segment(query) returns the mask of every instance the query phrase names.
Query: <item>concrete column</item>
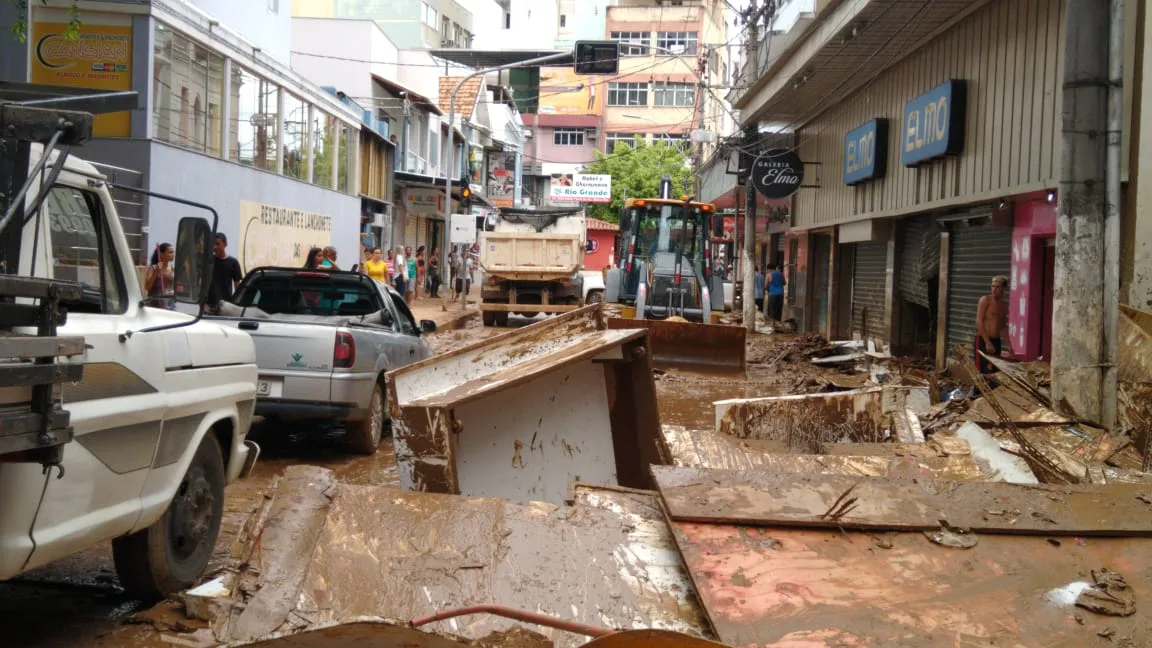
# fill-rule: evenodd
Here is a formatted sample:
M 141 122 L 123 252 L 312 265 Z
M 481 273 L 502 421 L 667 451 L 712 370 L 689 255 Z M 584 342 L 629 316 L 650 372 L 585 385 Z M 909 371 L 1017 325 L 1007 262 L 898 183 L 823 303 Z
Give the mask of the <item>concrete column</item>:
M 1104 388 L 1108 359 L 1105 336 L 1105 290 L 1119 290 L 1105 285 L 1105 158 L 1107 125 L 1109 4 L 1100 0 L 1067 0 L 1064 51 L 1062 161 L 1057 229 L 1053 308 L 1052 399 L 1062 414 L 1104 424 L 1108 398 L 1115 400 L 1115 393 L 1106 394 Z

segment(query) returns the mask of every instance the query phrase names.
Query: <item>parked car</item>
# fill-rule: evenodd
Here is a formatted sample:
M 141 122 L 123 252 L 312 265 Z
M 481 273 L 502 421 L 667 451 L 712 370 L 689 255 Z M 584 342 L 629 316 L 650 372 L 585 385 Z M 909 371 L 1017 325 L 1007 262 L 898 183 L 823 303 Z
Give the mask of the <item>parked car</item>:
M 272 420 L 313 421 L 335 421 L 344 423 L 350 450 L 363 454 L 374 453 L 390 420 L 385 407 L 385 374 L 390 370 L 431 357 L 431 348 L 422 336 L 435 330 L 435 323 L 428 319 L 418 324 L 402 298 L 391 287 L 358 273 L 265 267 L 252 270 L 240 284 L 231 302 L 222 302 L 215 321 L 246 332 L 254 339 L 258 369 L 256 414 Z

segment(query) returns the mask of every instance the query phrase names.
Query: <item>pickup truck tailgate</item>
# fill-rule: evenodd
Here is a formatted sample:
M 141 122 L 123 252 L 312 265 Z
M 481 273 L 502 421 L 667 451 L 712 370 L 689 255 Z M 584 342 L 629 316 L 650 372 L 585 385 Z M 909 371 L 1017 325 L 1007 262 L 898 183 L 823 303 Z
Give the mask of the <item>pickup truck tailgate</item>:
M 246 332 L 254 338 L 257 364 L 259 370 L 258 397 L 305 401 L 328 401 L 330 397 L 333 354 L 337 328 L 316 325 L 308 326 L 295 323 L 227 318 L 213 318 L 216 323 L 237 328 Z M 318 330 L 330 329 L 329 335 L 316 335 Z

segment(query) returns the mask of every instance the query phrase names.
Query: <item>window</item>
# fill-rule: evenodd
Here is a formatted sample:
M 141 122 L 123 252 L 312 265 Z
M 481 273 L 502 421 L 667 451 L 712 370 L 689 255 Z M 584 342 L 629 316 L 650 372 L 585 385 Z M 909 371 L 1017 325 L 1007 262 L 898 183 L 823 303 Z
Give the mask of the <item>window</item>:
M 285 91 L 284 96 L 283 153 L 284 159 L 283 174 L 297 179 L 308 180 L 307 176 L 310 141 L 308 136 L 309 120 L 309 105 L 302 100 Z
M 625 144 L 631 147 L 635 147 L 635 137 L 642 137 L 641 135 L 634 133 L 611 132 L 606 134 L 606 153 L 610 154 L 614 152 L 618 144 Z
M 333 171 L 336 152 L 336 119 L 320 110 L 315 110 L 313 116 L 313 122 L 312 131 L 314 156 L 312 183 L 331 189 L 333 187 Z
M 240 294 L 235 297 L 235 304 L 242 307 L 255 307 L 271 315 L 364 316 L 380 311 L 381 299 L 374 287 L 360 282 L 338 281 L 321 278 L 263 276 L 247 282 Z
M 84 291 L 79 304 L 68 303 L 70 311 L 109 314 L 123 313 L 126 308 L 124 285 L 100 201 L 96 193 L 56 185 L 49 190 L 42 207 L 49 218 L 50 234 L 50 245 L 53 261 L 52 278 L 82 283 Z
M 661 107 L 690 107 L 695 105 L 695 89 L 693 85 L 682 83 L 664 83 L 658 82 L 653 85 L 654 106 Z
M 557 146 L 584 146 L 585 133 L 584 129 L 572 128 L 556 128 L 553 132 L 553 143 Z
M 438 13 L 436 9 L 426 3 L 422 3 L 422 17 L 424 24 L 434 29 L 438 27 L 437 18 L 438 20 Z
M 645 32 L 611 32 L 610 39 L 621 43 L 620 52 L 620 57 L 631 56 L 643 56 L 649 54 L 649 48 L 641 46 L 647 46 L 650 42 L 650 34 Z
M 430 167 L 435 167 L 439 166 L 439 158 L 441 146 L 440 139 L 440 133 L 434 130 L 430 134 L 429 159 L 428 162 Z
M 222 110 L 224 91 L 224 59 L 163 24 L 156 23 L 155 33 L 152 112 L 153 118 L 152 137 L 158 140 L 212 155 L 221 156 L 223 140 Z
M 671 54 L 696 54 L 698 45 L 698 32 L 659 32 L 657 35 L 656 46 L 665 50 L 670 50 Z M 659 54 L 668 55 L 670 52 L 657 50 Z
M 446 42 L 450 40 L 452 35 L 451 24 L 452 24 L 451 19 L 447 16 L 442 16 L 440 27 L 441 39 Z
M 351 175 L 355 166 L 355 159 L 358 147 L 358 129 L 354 129 L 341 121 L 337 126 L 340 134 L 339 141 L 339 148 L 337 156 L 337 183 L 336 190 L 345 193 L 353 193 L 356 187 Z
M 400 328 L 401 332 L 408 335 L 418 335 L 420 330 L 416 323 L 415 319 L 405 303 L 403 299 L 397 299 L 393 297 L 391 300 L 393 305 L 398 312 Z
M 277 171 L 277 135 L 279 124 L 278 100 L 279 92 L 278 86 L 244 69 L 236 66 L 232 76 L 232 100 L 230 123 L 231 148 L 230 155 L 232 161 L 270 171 Z
M 610 82 L 608 92 L 607 105 L 612 106 L 648 106 L 648 84 L 637 82 Z
M 562 14 L 559 17 L 559 27 L 564 28 L 566 27 L 566 15 Z

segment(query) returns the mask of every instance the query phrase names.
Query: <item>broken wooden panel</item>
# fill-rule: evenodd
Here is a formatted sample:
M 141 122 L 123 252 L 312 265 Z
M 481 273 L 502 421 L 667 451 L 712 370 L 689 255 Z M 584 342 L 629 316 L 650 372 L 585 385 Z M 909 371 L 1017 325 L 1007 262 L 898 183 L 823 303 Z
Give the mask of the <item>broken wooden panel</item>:
M 1054 538 L 982 535 L 972 549 L 959 550 L 932 544 L 920 533 L 861 533 L 672 522 L 673 532 L 710 621 L 721 641 L 732 646 L 773 648 L 914 646 L 927 648 L 965 646 L 1103 646 L 1099 633 L 1112 628 L 1114 645 L 1144 645 L 1152 616 L 1144 603 L 1152 594 L 1147 576 L 1152 567 L 1152 539 Z M 1135 590 L 1138 611 L 1132 617 L 1106 617 L 1073 607 L 1064 593 L 1086 579 L 1091 570 L 1106 566 L 1123 574 Z
M 412 490 L 562 503 L 575 481 L 642 488 L 651 486 L 648 465 L 670 463 L 660 430 L 645 330 L 605 330 L 595 307 L 583 308 L 386 374 L 395 449 L 401 486 Z
M 962 455 L 949 456 L 926 450 L 916 455 L 871 455 L 864 453 L 857 455 L 841 453 L 835 455 L 792 453 L 786 445 L 780 442 L 738 439 L 707 430 L 691 430 L 678 426 L 665 425 L 664 432 L 675 466 L 727 470 L 743 470 L 762 469 L 776 472 L 817 473 L 866 476 L 961 480 L 984 480 L 984 474 L 970 456 Z M 828 444 L 855 446 L 895 446 L 898 444 Z
M 1005 411 L 1013 422 L 1035 421 L 1040 420 L 1052 423 L 1067 423 L 1069 420 L 1042 406 L 1036 399 L 1034 395 L 1016 383 L 1010 381 L 992 390 L 991 395 Z M 980 424 L 1000 422 L 1000 418 L 986 397 L 974 399 L 966 413 L 961 416 L 961 420 L 974 422 Z
M 351 622 L 365 616 L 407 620 L 472 605 L 497 605 L 597 627 L 663 629 L 706 637 L 711 636 L 666 524 L 652 495 L 604 492 L 577 487 L 576 506 L 422 493 L 380 487 L 341 485 L 336 494 L 320 540 L 316 543 L 292 618 L 295 623 L 306 625 Z M 475 639 L 526 624 L 490 615 L 473 615 L 421 626 L 431 633 Z M 588 638 L 532 626 L 563 648 L 581 646 Z
M 653 471 L 668 514 L 673 520 L 743 525 L 917 531 L 937 530 L 944 519 L 949 525 L 986 533 L 1115 536 L 1152 535 L 1152 500 L 1145 487 L 1125 484 L 1102 486 L 1053 486 L 984 482 L 862 477 L 825 474 L 772 473 L 767 471 L 728 471 L 653 466 Z
M 878 387 L 853 391 L 716 401 L 716 431 L 736 438 L 786 442 L 795 451 L 817 453 L 821 443 L 844 441 L 879 442 L 889 437 L 883 403 L 883 388 Z
M 1121 351 L 1118 355 L 1118 377 L 1119 381 L 1140 383 L 1152 382 L 1152 313 L 1121 304 L 1118 321 L 1120 345 Z

